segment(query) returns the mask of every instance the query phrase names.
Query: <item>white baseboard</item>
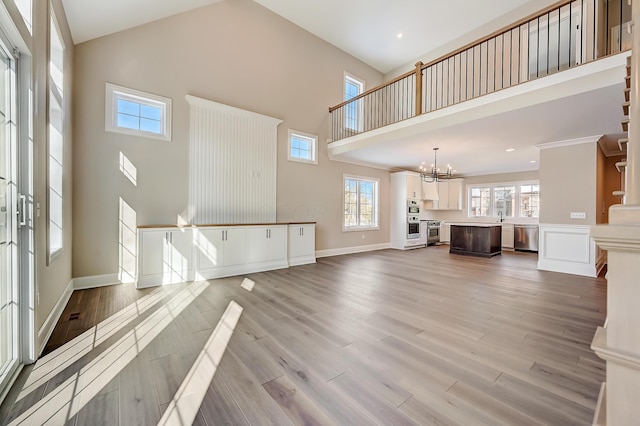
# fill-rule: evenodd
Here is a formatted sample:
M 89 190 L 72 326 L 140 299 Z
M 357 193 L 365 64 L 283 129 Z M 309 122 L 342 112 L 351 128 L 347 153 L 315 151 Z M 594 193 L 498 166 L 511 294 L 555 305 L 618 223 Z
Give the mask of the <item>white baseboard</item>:
M 117 272 L 112 274 L 108 274 L 92 276 L 84 277 L 73 278 L 72 281 L 74 290 L 78 290 L 85 289 L 101 287 L 119 284 L 123 283 L 119 280 Z
M 73 292 L 73 280 L 70 280 L 56 303 L 43 324 L 38 331 L 38 336 L 37 341 L 38 347 L 36 352 L 39 358 L 54 329 L 66 306 Z
M 538 269 L 556 272 L 593 277 L 597 277 L 596 262 L 596 247 L 595 242 L 590 236 L 590 227 L 581 225 L 571 225 L 539 224 L 539 240 Z
M 391 247 L 390 243 L 384 243 L 371 245 L 349 247 L 316 251 L 316 258 L 335 256 L 342 255 L 359 253 L 380 250 L 392 248 Z

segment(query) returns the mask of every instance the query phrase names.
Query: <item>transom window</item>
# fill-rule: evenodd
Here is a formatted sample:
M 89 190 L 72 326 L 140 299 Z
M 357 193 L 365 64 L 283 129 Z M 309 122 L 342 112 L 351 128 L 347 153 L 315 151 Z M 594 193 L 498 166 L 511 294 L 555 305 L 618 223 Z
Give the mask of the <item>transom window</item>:
M 379 180 L 367 178 L 348 176 L 344 175 L 344 201 L 343 230 L 378 229 L 378 221 L 379 199 L 378 194 Z
M 514 218 L 530 218 L 535 219 L 539 218 L 540 198 L 539 183 L 535 182 L 518 182 L 520 183 L 473 186 L 468 187 L 469 206 L 468 213 L 468 217 L 491 217 Z
M 288 159 L 291 161 L 303 162 L 308 163 L 317 164 L 317 136 L 316 136 L 293 130 L 289 130 L 289 144 Z
M 159 139 L 167 141 L 171 139 L 171 99 L 107 83 L 106 88 L 106 108 L 105 129 L 109 131 Z

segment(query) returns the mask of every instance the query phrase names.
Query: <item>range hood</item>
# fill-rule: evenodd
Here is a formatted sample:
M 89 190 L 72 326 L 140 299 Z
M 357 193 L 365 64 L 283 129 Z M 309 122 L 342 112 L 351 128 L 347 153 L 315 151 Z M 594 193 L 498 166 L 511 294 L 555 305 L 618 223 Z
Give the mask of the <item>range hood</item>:
M 422 182 L 422 187 L 423 199 L 426 200 L 431 200 L 435 201 L 439 200 L 437 184 L 437 182 L 427 183 L 429 182 Z

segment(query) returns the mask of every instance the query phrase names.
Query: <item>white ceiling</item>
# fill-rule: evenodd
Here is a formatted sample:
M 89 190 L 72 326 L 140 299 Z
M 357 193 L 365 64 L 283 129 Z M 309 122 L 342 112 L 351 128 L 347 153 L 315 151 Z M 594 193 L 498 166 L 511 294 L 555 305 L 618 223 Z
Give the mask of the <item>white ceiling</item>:
M 221 1 L 222 0 L 62 0 L 74 43 L 78 44 L 96 38 L 117 32 L 180 13 Z

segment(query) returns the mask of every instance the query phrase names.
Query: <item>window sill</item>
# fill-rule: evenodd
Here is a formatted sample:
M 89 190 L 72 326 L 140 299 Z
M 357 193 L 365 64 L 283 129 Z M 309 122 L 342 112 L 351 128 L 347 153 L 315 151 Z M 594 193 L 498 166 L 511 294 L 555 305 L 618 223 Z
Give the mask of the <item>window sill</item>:
M 349 227 L 347 228 L 343 226 L 342 232 L 353 232 L 372 231 L 378 231 L 381 229 L 378 227 Z

